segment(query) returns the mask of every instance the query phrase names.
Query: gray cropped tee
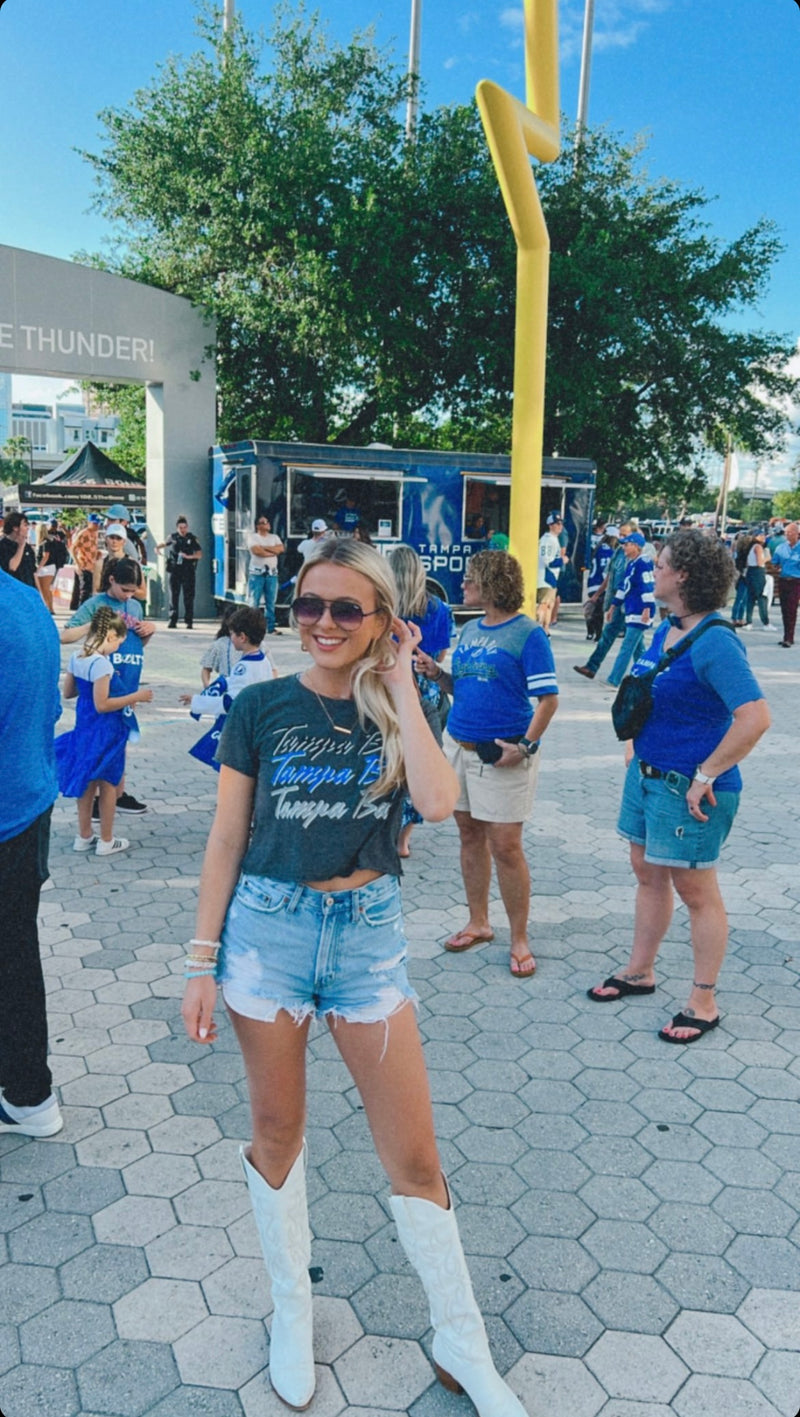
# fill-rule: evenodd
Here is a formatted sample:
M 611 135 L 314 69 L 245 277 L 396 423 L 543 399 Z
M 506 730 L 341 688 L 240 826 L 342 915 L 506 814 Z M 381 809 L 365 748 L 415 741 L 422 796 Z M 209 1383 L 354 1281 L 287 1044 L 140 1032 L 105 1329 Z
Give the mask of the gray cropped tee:
M 401 789 L 376 800 L 367 794 L 380 772 L 381 736 L 371 721 L 361 727 L 354 701 L 323 698 L 324 710 L 313 691 L 306 689 L 295 675 L 246 687 L 234 701 L 226 718 L 215 760 L 256 780 L 252 837 L 242 865 L 243 872 L 296 882 L 347 876 L 362 868 L 392 875 L 402 874 L 397 849 L 404 795 Z M 336 725 L 350 730 L 349 735 L 335 731 L 326 715 L 325 708 Z

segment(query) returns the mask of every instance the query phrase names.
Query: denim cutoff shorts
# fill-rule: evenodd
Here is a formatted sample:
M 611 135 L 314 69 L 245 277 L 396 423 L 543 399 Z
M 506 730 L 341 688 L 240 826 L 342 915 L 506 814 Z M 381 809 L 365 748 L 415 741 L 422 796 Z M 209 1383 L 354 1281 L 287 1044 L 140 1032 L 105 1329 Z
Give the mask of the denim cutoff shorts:
M 230 905 L 222 932 L 218 977 L 227 1006 L 238 1015 L 271 1023 L 282 1009 L 298 1023 L 310 1016 L 366 1023 L 384 1021 L 407 1001 L 418 998 L 409 983 L 406 970 L 407 948 L 402 919 L 399 879 L 386 874 L 358 889 L 327 892 L 258 875 L 242 874 Z
M 715 865 L 732 826 L 738 808 L 740 793 L 715 790 L 717 805 L 712 808 L 705 799 L 701 809 L 709 817 L 705 824 L 690 815 L 686 798 L 692 779 L 677 772 L 668 773 L 665 778 L 653 779 L 641 775 L 638 758 L 634 756 L 627 770 L 617 829 L 622 838 L 645 848 L 645 862 L 661 866 L 692 869 L 709 869 Z

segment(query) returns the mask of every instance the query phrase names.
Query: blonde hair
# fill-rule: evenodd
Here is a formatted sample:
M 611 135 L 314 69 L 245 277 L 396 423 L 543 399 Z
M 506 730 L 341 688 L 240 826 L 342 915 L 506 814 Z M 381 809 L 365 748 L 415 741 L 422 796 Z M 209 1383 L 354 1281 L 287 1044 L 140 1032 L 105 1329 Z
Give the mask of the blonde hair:
M 425 569 L 417 552 L 408 545 L 400 544 L 389 553 L 388 559 L 397 584 L 399 613 L 403 618 L 414 617 L 424 617 L 428 608 L 429 600 Z
M 326 562 L 358 572 L 372 584 L 375 595 L 375 608 L 380 614 L 375 616 L 374 623 L 380 626 L 373 638 L 364 657 L 354 668 L 351 682 L 360 724 L 364 726 L 368 718 L 376 725 L 382 740 L 379 778 L 368 790 L 368 796 L 377 799 L 404 785 L 405 777 L 399 720 L 392 697 L 380 673 L 395 662 L 396 654 L 392 639 L 392 619 L 397 615 L 397 587 L 389 562 L 371 546 L 349 538 L 320 540 L 298 573 L 295 592 L 300 596 L 305 577 L 313 566 Z
M 102 606 L 96 611 L 91 620 L 89 630 L 84 643 L 82 657 L 86 657 L 96 652 L 101 648 L 107 637 L 112 632 L 124 638 L 127 633 L 127 625 L 121 616 L 109 606 Z

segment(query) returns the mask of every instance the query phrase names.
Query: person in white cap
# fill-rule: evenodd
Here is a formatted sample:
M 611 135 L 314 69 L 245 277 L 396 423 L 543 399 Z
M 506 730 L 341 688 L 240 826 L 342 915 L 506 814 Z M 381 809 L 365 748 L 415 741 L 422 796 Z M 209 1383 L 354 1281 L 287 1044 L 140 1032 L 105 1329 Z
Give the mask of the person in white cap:
M 313 550 L 322 539 L 329 534 L 329 529 L 326 521 L 322 518 L 318 518 L 312 521 L 311 528 L 311 535 L 300 542 L 297 549 L 305 562 Z

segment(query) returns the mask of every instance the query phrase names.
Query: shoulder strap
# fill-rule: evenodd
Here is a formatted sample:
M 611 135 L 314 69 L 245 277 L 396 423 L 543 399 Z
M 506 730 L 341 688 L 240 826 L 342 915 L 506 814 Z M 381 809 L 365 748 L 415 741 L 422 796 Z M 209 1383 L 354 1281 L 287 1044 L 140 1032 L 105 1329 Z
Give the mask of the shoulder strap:
M 716 627 L 724 628 L 735 635 L 736 631 L 734 626 L 728 621 L 715 618 L 705 620 L 691 631 L 677 644 L 665 652 L 652 672 L 654 676 L 665 668 L 687 650 L 705 632 Z

